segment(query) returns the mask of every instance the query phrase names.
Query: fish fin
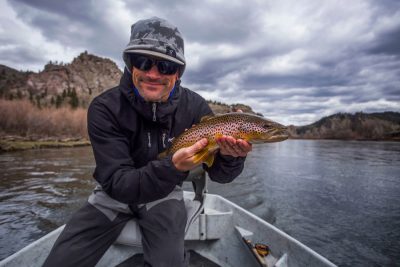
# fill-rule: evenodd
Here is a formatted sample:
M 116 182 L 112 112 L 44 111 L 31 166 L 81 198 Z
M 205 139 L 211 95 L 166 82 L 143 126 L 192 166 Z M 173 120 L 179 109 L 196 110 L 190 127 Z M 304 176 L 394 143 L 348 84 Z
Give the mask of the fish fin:
M 204 162 L 207 158 L 210 152 L 209 153 L 208 147 L 206 147 L 204 148 L 193 156 L 194 158 L 194 163 Z
M 216 150 L 218 148 L 210 145 L 208 145 L 200 151 L 194 155 L 194 163 L 197 163 L 202 162 L 206 163 L 208 167 L 211 167 L 214 161 L 214 153 Z
M 210 153 L 208 157 L 207 157 L 205 161 L 206 165 L 210 168 L 213 164 L 215 156 L 214 153 Z
M 205 115 L 207 116 L 203 116 L 200 120 L 200 122 L 202 122 L 214 117 L 213 115 Z
M 168 154 L 168 150 L 166 150 L 158 154 L 158 157 L 157 155 L 158 159 L 160 159 L 165 158 Z
M 215 139 L 217 139 L 223 136 L 223 134 L 221 133 L 216 133 L 214 136 Z

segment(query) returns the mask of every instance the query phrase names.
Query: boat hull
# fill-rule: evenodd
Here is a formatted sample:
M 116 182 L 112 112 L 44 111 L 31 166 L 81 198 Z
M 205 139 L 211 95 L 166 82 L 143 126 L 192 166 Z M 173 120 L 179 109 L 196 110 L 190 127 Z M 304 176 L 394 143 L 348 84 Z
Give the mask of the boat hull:
M 185 238 L 185 245 L 188 250 L 193 250 L 202 256 L 221 266 L 260 266 L 251 252 L 243 241 L 243 238 L 250 240 L 254 243 L 264 243 L 270 247 L 270 254 L 264 259 L 269 266 L 294 266 L 337 266 L 311 249 L 272 225 L 221 196 L 210 194 L 206 194 L 204 198 L 204 212 L 197 216 L 190 226 Z M 46 258 L 52 246 L 64 227 L 62 226 L 0 262 L 0 266 L 41 266 Z M 142 247 L 123 244 L 113 244 L 96 266 L 116 266 L 134 255 L 142 252 Z M 184 192 L 185 200 L 192 201 L 195 196 L 194 192 Z

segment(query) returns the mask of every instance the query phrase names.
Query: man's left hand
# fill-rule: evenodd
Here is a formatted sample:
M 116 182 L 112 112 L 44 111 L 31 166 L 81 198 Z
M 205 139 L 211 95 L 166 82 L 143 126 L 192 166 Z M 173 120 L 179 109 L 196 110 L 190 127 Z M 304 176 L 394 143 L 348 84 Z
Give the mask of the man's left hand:
M 222 137 L 217 138 L 216 142 L 219 146 L 221 155 L 227 155 L 235 157 L 245 157 L 252 149 L 252 145 L 246 141 L 241 139 L 235 139 L 235 138 L 231 136 L 227 136 L 223 135 Z

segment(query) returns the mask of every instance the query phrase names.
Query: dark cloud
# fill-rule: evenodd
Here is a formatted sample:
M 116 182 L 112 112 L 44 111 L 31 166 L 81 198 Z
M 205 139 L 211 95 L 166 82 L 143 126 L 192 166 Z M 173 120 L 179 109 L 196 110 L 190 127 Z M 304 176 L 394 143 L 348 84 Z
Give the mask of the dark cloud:
M 203 43 L 209 45 L 213 43 L 234 43 L 239 44 L 247 40 L 254 34 L 254 30 L 260 27 L 254 19 L 255 13 L 259 11 L 251 6 L 240 2 L 231 2 L 228 4 L 224 1 L 217 1 L 209 5 L 205 4 L 201 4 L 197 1 L 191 1 L 157 1 L 150 4 L 154 10 L 162 11 L 166 18 L 170 18 L 179 27 L 187 41 Z
M 81 1 L 77 0 L 63 1 L 41 0 L 8 0 L 9 4 L 16 8 L 29 7 L 34 10 L 47 12 L 49 14 L 56 14 L 62 17 L 68 18 L 71 22 L 74 21 L 86 22 L 90 24 L 96 21 L 92 16 L 91 10 L 93 10 L 92 1 Z
M 4 51 L 3 49 L 1 58 L 3 62 L 12 62 L 17 65 L 23 66 L 27 66 L 26 65 L 27 62 L 32 63 L 42 63 L 43 61 L 43 57 L 28 47 L 20 46 L 15 46 Z M 40 69 L 31 69 L 24 67 L 25 68 L 21 68 L 18 70 L 24 71 L 28 70 L 33 71 L 37 71 Z M 0 42 L 2 42 L 1 38 Z
M 371 45 L 371 46 L 367 51 L 368 53 L 379 54 L 393 55 L 400 56 L 400 22 L 399 24 L 396 28 L 386 31 L 378 36 Z
M 349 81 L 344 79 L 340 77 L 329 76 L 322 73 L 310 73 L 307 75 L 293 75 L 289 74 L 281 75 L 251 75 L 247 76 L 243 83 L 247 86 L 253 87 L 268 87 L 272 88 L 277 87 L 282 88 L 305 87 L 313 87 L 320 86 L 318 87 L 335 86 L 346 85 Z
M 32 0 L 34 1 L 24 0 L 9 1 L 20 19 L 38 30 L 46 37 L 49 42 L 57 42 L 65 46 L 78 47 L 82 47 L 82 50 L 89 50 L 94 53 L 113 58 L 120 54 L 122 49 L 128 41 L 129 36 L 122 37 L 122 32 L 129 34 L 129 29 L 123 29 L 119 32 L 111 28 L 107 22 L 114 19 L 110 17 L 105 17 L 101 10 L 96 6 L 96 2 L 90 1 L 83 1 L 76 0 L 68 1 Z

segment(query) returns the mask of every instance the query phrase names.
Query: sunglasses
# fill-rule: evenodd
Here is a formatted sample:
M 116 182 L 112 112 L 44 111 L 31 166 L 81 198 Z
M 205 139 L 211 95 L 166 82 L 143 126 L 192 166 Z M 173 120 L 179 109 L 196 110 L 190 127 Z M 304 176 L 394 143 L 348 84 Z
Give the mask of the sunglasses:
M 142 71 L 149 71 L 155 64 L 160 74 L 166 75 L 170 75 L 175 74 L 179 69 L 180 67 L 181 66 L 173 62 L 165 60 L 159 60 L 152 58 L 144 56 L 139 55 L 137 56 L 132 56 L 131 58 L 131 62 L 134 67 Z

